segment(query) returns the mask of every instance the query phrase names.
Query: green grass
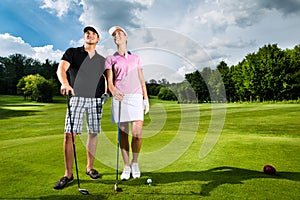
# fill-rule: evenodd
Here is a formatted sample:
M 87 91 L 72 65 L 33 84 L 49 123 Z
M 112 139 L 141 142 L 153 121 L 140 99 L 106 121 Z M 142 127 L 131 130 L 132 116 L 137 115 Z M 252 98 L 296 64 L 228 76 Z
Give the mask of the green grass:
M 300 199 L 300 104 L 226 104 L 226 115 L 221 135 L 209 135 L 218 138 L 217 142 L 208 155 L 200 159 L 200 150 L 211 123 L 213 107 L 209 104 L 191 105 L 179 105 L 174 102 L 163 102 L 152 98 L 150 114 L 145 117 L 144 137 L 140 163 L 142 174 L 142 178 L 119 183 L 124 192 L 118 193 L 114 191 L 116 150 L 115 145 L 117 134 L 116 125 L 110 122 L 110 103 L 105 105 L 102 123 L 103 132 L 99 139 L 95 167 L 104 176 L 98 180 L 92 180 L 85 175 L 86 156 L 84 144 L 86 133 L 80 136 L 81 142 L 77 140 L 77 151 L 81 188 L 88 189 L 91 194 L 87 197 L 78 193 L 76 180 L 70 185 L 59 192 L 52 189 L 55 183 L 64 173 L 63 153 L 62 149 L 64 120 L 66 107 L 66 100 L 61 97 L 56 97 L 53 104 L 47 104 L 23 101 L 22 97 L 0 95 L 0 167 L 0 199 L 7 199 Z M 267 164 L 275 165 L 278 175 L 272 176 L 263 173 L 263 167 Z M 152 178 L 153 182 L 152 186 L 145 185 L 147 178 Z M 222 117 L 218 115 L 216 119 L 222 121 Z M 120 161 L 120 169 L 124 165 Z

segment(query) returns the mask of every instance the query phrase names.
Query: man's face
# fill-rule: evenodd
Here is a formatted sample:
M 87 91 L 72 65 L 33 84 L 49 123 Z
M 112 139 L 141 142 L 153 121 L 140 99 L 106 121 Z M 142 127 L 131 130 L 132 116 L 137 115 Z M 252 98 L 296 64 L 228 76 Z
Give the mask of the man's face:
M 87 30 L 84 34 L 84 39 L 85 43 L 90 44 L 97 44 L 100 40 L 100 39 L 96 33 L 90 30 Z

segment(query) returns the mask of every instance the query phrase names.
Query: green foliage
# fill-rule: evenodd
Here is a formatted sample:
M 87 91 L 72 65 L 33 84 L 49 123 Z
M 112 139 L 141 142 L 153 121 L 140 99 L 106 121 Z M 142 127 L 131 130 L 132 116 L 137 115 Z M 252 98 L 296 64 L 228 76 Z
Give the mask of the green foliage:
M 258 50 L 258 52 L 249 54 L 239 63 L 235 66 L 228 67 L 224 61 L 221 61 L 216 70 L 204 67 L 202 72 L 197 71 L 184 75 L 191 85 L 200 102 L 215 101 L 222 102 L 226 101 L 230 102 L 245 101 L 253 102 L 254 101 L 270 101 L 297 100 L 300 96 L 300 45 L 296 46 L 293 50 L 282 50 L 275 44 L 271 45 L 270 44 L 264 46 Z
M 208 102 L 210 99 L 209 92 L 206 83 L 204 75 L 205 70 L 210 70 L 209 68 L 205 68 L 201 74 L 198 70 L 194 72 L 189 74 L 185 74 L 185 78 L 190 84 L 193 90 L 194 91 L 189 91 L 191 90 L 187 87 L 184 88 L 187 89 L 188 89 L 188 93 L 194 92 L 197 97 L 199 102 Z M 188 96 L 184 95 L 184 98 L 182 99 L 189 99 Z M 186 91 L 187 90 L 183 90 L 182 92 Z
M 300 95 L 300 67 L 300 55 L 299 51 L 300 45 L 296 46 L 293 50 L 286 50 L 284 51 L 278 48 L 277 44 L 270 45 L 270 44 L 262 47 L 255 53 L 248 54 L 243 61 L 236 66 L 231 67 L 231 74 L 235 90 L 235 94 L 232 100 L 237 101 L 265 101 L 274 100 L 281 101 L 286 99 L 293 100 L 297 99 Z
M 189 103 L 198 103 L 198 99 L 194 90 L 188 81 L 183 81 L 182 83 L 174 84 L 170 86 L 171 89 L 174 93 L 177 99 L 178 103 L 184 103 L 182 104 Z
M 155 96 L 157 96 L 159 92 L 161 87 L 164 87 L 161 85 L 156 83 L 156 82 L 154 83 L 150 81 L 151 82 L 146 84 L 147 89 L 147 93 L 150 95 Z
M 38 74 L 34 75 L 30 75 L 22 77 L 19 81 L 17 85 L 17 88 L 18 94 L 22 94 L 26 100 L 27 99 L 30 98 L 30 100 L 40 102 L 52 102 L 53 94 L 53 93 L 57 86 L 55 82 L 52 80 L 46 80 L 45 78 Z
M 8 57 L 0 57 L 0 94 L 17 94 L 17 85 L 20 79 L 25 76 L 32 74 L 39 74 L 47 79 L 52 79 L 58 86 L 58 80 L 56 75 L 56 71 L 58 63 L 47 60 L 42 64 L 40 61 L 29 58 L 20 54 L 15 54 Z
M 165 87 L 161 87 L 159 92 L 158 94 L 158 98 L 162 100 L 177 100 L 176 96 L 175 95 L 170 88 Z

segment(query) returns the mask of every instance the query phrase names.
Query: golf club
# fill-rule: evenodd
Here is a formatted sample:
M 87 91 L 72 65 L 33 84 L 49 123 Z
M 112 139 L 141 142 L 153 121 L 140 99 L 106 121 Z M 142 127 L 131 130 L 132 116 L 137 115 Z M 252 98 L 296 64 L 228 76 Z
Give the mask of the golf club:
M 120 140 L 120 122 L 121 116 L 120 118 L 121 114 L 121 101 L 119 101 L 118 119 L 118 137 L 117 152 L 117 157 L 116 161 L 117 159 L 116 168 L 116 182 L 114 186 L 115 191 L 120 192 L 122 191 L 122 189 L 118 187 L 118 170 L 119 160 L 119 156 Z
M 109 97 L 109 94 L 107 92 L 107 80 L 104 74 L 102 75 L 104 79 L 105 90 L 101 97 L 101 103 L 102 105 L 106 103 Z
M 70 122 L 71 133 L 73 146 L 74 157 L 76 169 L 77 181 L 78 185 L 78 189 L 80 193 L 84 195 L 88 195 L 89 194 L 88 190 L 85 189 L 81 189 L 80 186 L 80 182 L 78 172 L 77 160 L 75 146 L 75 142 L 73 134 L 73 122 L 71 116 L 71 110 L 70 101 L 71 97 L 72 97 L 70 93 L 68 93 L 67 98 L 68 110 L 68 114 Z

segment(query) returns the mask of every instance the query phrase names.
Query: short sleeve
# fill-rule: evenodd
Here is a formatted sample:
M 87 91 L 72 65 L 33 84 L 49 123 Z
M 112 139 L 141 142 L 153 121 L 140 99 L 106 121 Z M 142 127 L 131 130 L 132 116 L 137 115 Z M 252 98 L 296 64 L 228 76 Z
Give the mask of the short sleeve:
M 64 60 L 70 63 L 72 63 L 73 53 L 73 52 L 72 48 L 68 48 L 70 49 L 67 49 L 65 53 L 63 55 L 61 59 L 62 60 Z
M 115 63 L 114 58 L 114 56 L 108 56 L 105 61 L 105 70 L 111 70 L 114 63 Z
M 143 69 L 142 66 L 141 62 L 140 57 L 137 56 L 137 68 L 139 69 Z

